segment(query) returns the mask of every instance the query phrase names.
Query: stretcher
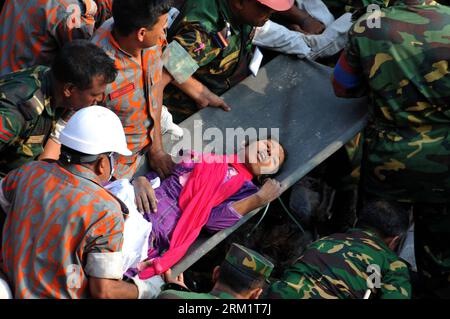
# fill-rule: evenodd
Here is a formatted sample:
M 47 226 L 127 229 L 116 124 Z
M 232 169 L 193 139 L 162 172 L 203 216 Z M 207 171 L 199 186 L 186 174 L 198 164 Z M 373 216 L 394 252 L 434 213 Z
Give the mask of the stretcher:
M 257 77 L 251 76 L 221 96 L 232 108 L 231 112 L 225 112 L 220 109 L 210 108 L 203 109 L 180 124 L 186 133 L 182 142 L 165 135 L 163 140 L 166 151 L 173 154 L 185 145 L 191 145 L 195 151 L 205 151 L 204 146 L 211 145 L 212 140 L 221 140 L 217 136 L 220 131 L 223 135 L 223 151 L 227 153 L 234 152 L 239 146 L 239 140 L 244 138 L 231 133 L 230 129 L 242 128 L 240 136 L 255 130 L 260 138 L 278 135 L 278 139 L 287 151 L 287 160 L 280 173 L 276 178 L 282 185 L 283 191 L 289 188 L 335 152 L 365 127 L 367 116 L 367 99 L 343 99 L 335 97 L 331 83 L 331 75 L 332 69 L 311 61 L 295 59 L 287 56 L 280 55 L 260 69 Z M 248 214 L 232 227 L 219 232 L 210 237 L 199 237 L 182 260 L 172 268 L 175 275 L 183 272 L 258 213 L 259 209 Z

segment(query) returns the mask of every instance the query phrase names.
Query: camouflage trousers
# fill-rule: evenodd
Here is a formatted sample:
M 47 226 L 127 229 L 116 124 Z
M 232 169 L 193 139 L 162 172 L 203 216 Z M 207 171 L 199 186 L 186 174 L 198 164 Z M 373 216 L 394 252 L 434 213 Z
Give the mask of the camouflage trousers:
M 419 279 L 426 296 L 450 299 L 450 204 L 427 204 L 414 204 L 413 208 L 415 227 L 415 250 Z

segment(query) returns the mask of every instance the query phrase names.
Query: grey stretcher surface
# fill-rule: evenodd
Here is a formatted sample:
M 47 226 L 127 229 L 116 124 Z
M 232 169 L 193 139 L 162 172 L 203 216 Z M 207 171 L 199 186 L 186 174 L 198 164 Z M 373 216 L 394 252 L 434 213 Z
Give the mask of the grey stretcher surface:
M 278 56 L 259 71 L 257 78 L 251 76 L 223 95 L 224 100 L 232 107 L 232 111 L 227 113 L 219 109 L 208 108 L 200 111 L 179 125 L 190 132 L 196 127 L 203 127 L 203 133 L 208 128 L 217 128 L 224 132 L 229 128 L 242 127 L 244 130 L 250 128 L 262 129 L 279 128 L 279 138 L 288 154 L 287 160 L 280 174 L 277 178 L 282 184 L 283 190 L 287 189 L 330 156 L 359 132 L 365 125 L 367 113 L 366 99 L 343 99 L 335 97 L 330 81 L 332 69 L 313 62 L 295 59 L 285 56 Z M 180 262 L 172 268 L 176 275 L 186 270 L 208 252 L 260 211 L 255 210 L 244 217 L 232 227 L 217 233 L 209 238 L 200 237 Z M 174 141 L 166 134 L 163 138 L 166 151 L 174 154 L 180 147 L 179 141 Z M 191 147 L 200 152 L 202 146 L 207 145 L 212 141 L 204 141 Z M 227 144 L 226 153 L 233 152 L 239 142 Z M 263 138 L 266 132 L 262 132 L 259 137 Z M 228 141 L 235 137 L 227 136 Z M 194 133 L 190 139 L 194 141 Z

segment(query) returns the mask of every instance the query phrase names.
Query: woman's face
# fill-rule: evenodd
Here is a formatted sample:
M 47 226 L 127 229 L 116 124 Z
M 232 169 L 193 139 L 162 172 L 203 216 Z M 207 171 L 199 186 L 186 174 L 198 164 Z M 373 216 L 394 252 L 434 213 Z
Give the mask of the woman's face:
M 253 174 L 255 176 L 266 174 L 275 174 L 279 170 L 285 159 L 285 154 L 283 149 L 281 145 L 277 142 L 273 140 L 261 140 L 250 143 L 246 148 L 245 153 L 245 160 L 247 166 Z

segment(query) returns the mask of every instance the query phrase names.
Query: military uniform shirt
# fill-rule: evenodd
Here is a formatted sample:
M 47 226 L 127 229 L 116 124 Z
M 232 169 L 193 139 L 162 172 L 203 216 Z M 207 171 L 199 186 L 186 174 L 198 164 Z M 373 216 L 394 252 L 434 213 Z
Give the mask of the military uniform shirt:
M 97 6 L 97 11 L 95 17 L 95 28 L 98 29 L 105 21 L 109 20 L 112 16 L 112 8 L 113 0 L 93 0 L 96 2 Z
M 358 10 L 365 8 L 370 5 L 373 4 L 377 5 L 381 7 L 386 7 L 390 0 L 322 0 L 326 5 L 332 14 L 337 18 L 343 14 L 348 12 L 353 13 Z
M 7 0 L 0 16 L 0 76 L 25 68 L 41 65 L 49 66 L 60 48 L 66 43 L 76 39 L 88 39 L 93 35 L 96 21 L 100 23 L 109 17 L 112 0 L 102 0 L 99 7 L 94 0 L 33 0 L 25 1 Z
M 411 288 L 408 269 L 405 263 L 399 259 L 395 253 L 388 248 L 380 238 L 373 233 L 357 229 L 353 229 L 345 233 L 332 235 L 319 240 L 310 245 L 305 252 L 294 265 L 287 269 L 281 281 L 277 281 L 270 286 L 269 297 L 273 298 L 294 299 L 363 299 L 368 288 L 367 279 L 372 273 L 367 271 L 369 265 L 378 265 L 381 273 L 380 288 L 378 292 L 379 296 L 384 299 L 404 299 L 411 298 Z
M 193 76 L 215 94 L 221 95 L 230 88 L 244 79 L 249 75 L 249 64 L 252 54 L 252 40 L 254 28 L 248 25 L 240 25 L 235 22 L 227 0 L 187 0 L 178 17 L 169 30 L 169 41 L 175 40 L 185 49 L 198 64 L 199 68 Z M 168 86 L 164 92 L 164 103 L 173 114 L 177 123 L 181 120 L 196 112 L 197 108 L 192 100 L 174 86 Z M 217 41 L 219 34 L 230 43 L 225 47 Z
M 4 271 L 10 282 L 15 298 L 89 298 L 88 277 L 111 279 L 122 279 L 123 266 L 121 253 L 123 238 L 124 219 L 119 202 L 103 188 L 95 174 L 81 165 L 74 165 L 63 168 L 58 163 L 34 162 L 25 165 L 7 175 L 0 185 L 0 201 L 7 215 L 3 232 L 3 245 L 1 253 Z
M 367 15 L 358 20 L 350 31 L 349 44 L 334 71 L 334 87 L 342 95 L 351 97 L 360 95 L 368 91 L 370 95 L 369 111 L 370 115 L 369 124 L 365 131 L 366 145 L 362 174 L 365 191 L 373 195 L 393 200 L 416 202 L 448 203 L 450 199 L 450 130 L 450 74 L 448 66 L 450 59 L 450 43 L 447 38 L 450 31 L 450 8 L 428 0 L 429 5 L 423 5 L 417 0 L 408 0 L 408 4 L 398 3 L 393 7 L 382 9 L 380 20 L 382 28 L 370 28 L 367 24 Z
M 107 85 L 105 106 L 117 114 L 121 120 L 125 131 L 128 147 L 134 154 L 130 157 L 120 157 L 115 175 L 117 179 L 127 178 L 131 179 L 138 168 L 141 153 L 150 146 L 153 122 L 159 107 L 158 102 L 161 98 L 157 84 L 162 78 L 162 44 L 153 47 L 142 51 L 142 60 L 138 61 L 128 53 L 122 50 L 112 35 L 114 20 L 110 19 L 95 32 L 92 42 L 104 49 L 109 56 L 113 59 L 118 70 L 118 75 L 114 82 Z
M 55 116 L 55 112 L 54 108 L 51 104 L 51 85 L 50 72 L 47 67 L 40 66 L 28 69 L 0 77 L 0 176 L 5 175 L 13 169 L 17 168 L 21 165 L 35 159 L 42 153 L 44 145 L 53 127 Z

